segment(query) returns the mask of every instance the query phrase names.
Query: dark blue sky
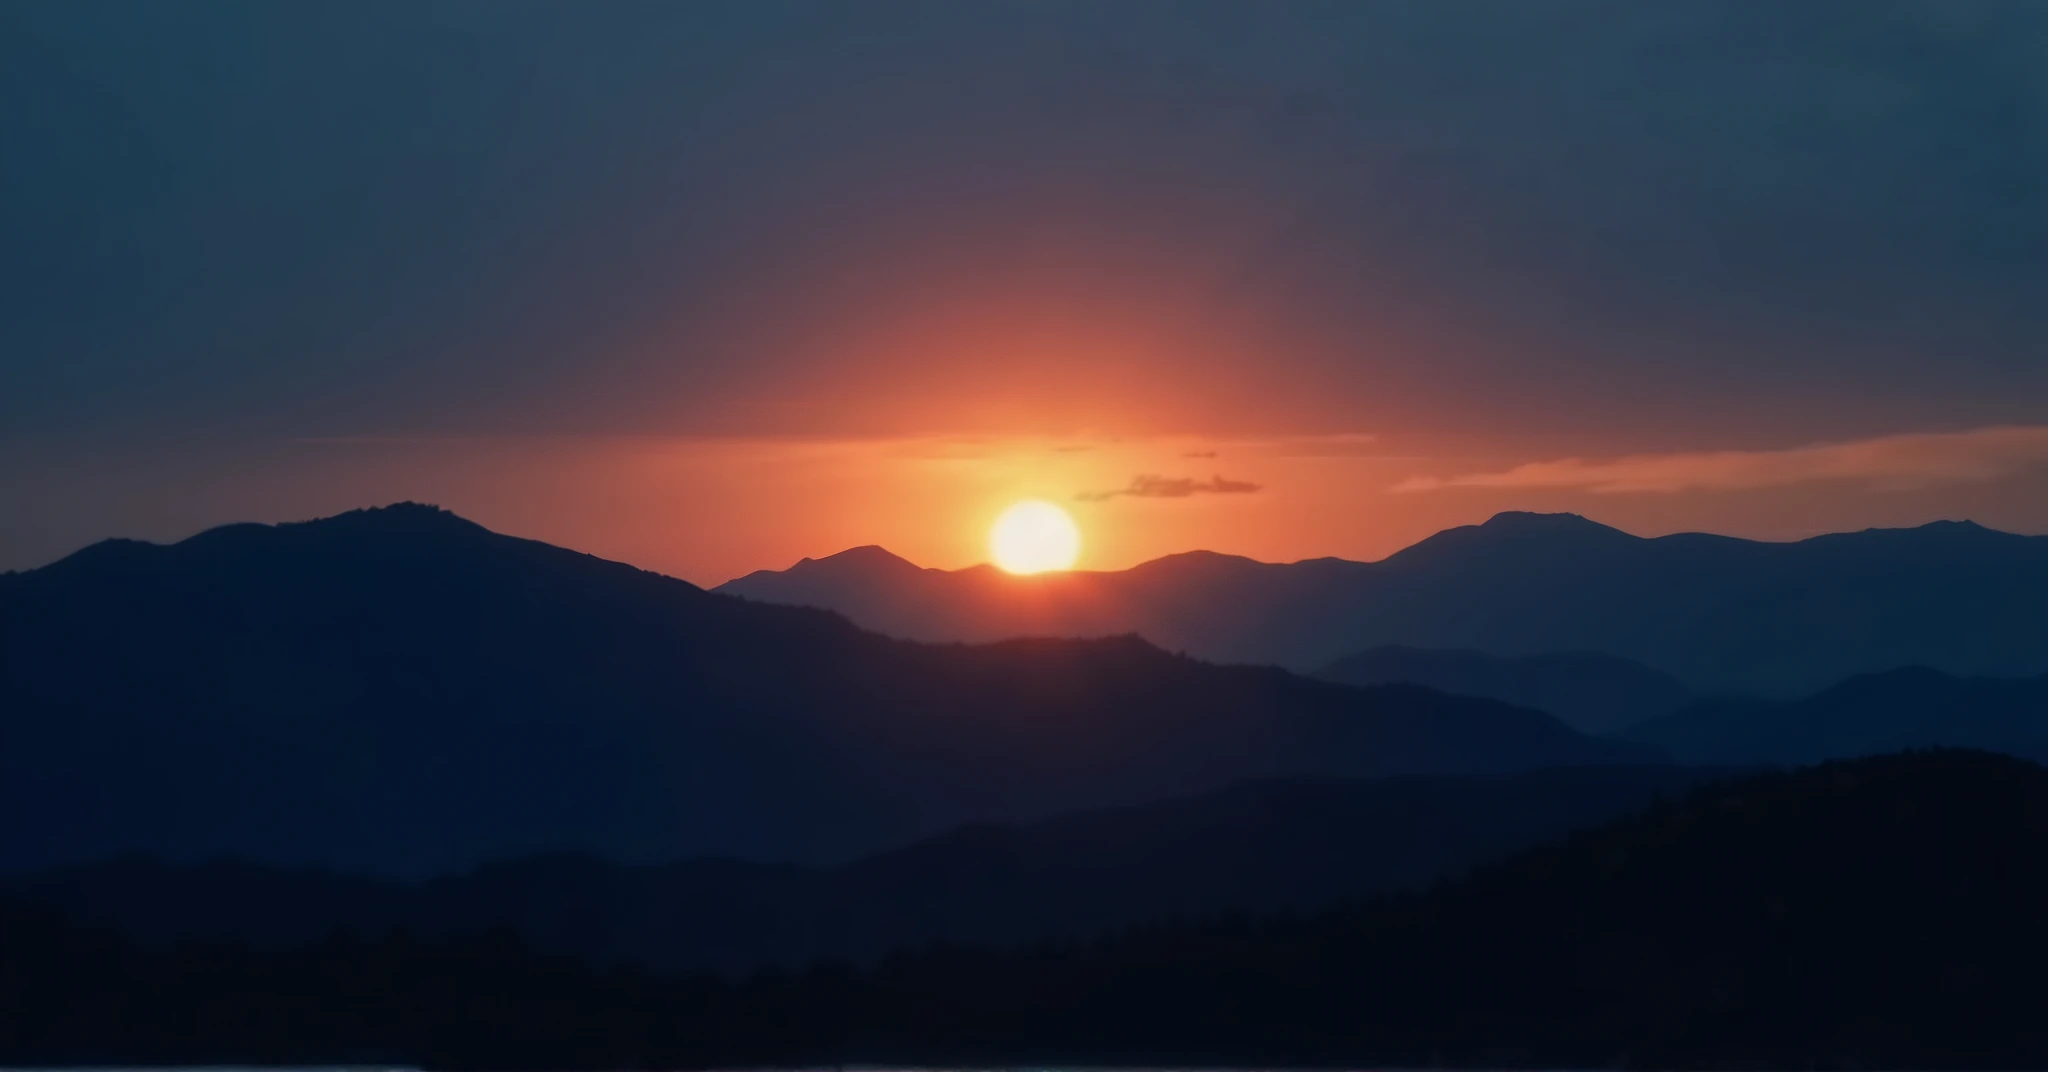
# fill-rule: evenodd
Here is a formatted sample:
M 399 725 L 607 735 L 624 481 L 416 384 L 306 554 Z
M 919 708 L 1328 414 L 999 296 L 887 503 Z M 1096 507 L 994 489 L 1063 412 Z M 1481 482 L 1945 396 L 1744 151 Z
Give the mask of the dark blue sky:
M 1779 448 L 1817 441 L 2048 422 L 2048 4 L 1835 2 L 835 3 L 63 3 L 0 4 L 0 442 L 20 466 L 48 451 L 165 451 L 313 437 L 1381 433 L 1559 442 L 1577 453 Z

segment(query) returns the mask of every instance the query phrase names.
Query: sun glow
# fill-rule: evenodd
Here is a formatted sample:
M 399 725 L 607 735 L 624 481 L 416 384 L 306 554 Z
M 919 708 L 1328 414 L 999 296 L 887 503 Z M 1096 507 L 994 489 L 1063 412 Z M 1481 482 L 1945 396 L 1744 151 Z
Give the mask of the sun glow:
M 1013 574 L 1030 574 L 1070 568 L 1077 558 L 1080 546 L 1080 533 L 1072 518 L 1059 506 L 1040 500 L 1025 500 L 1012 505 L 999 516 L 991 528 L 989 542 L 991 557 L 998 567 Z

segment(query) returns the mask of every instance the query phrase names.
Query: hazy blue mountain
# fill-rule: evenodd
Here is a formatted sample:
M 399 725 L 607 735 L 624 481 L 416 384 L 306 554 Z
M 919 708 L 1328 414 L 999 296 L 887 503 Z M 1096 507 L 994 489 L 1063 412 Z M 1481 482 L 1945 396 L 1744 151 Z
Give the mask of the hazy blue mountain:
M 1570 831 L 1640 809 L 1707 776 L 1697 769 L 1655 766 L 1558 769 L 1493 776 L 1409 776 L 1370 780 L 1294 780 L 1247 783 L 1196 797 L 1065 816 L 1037 824 L 974 826 L 834 868 L 817 869 L 713 859 L 654 866 L 617 866 L 580 853 L 528 858 L 420 883 L 401 883 L 222 861 L 178 866 L 134 858 L 42 873 L 0 887 L 152 941 L 231 938 L 269 946 L 314 941 L 343 926 L 371 935 L 399 926 L 419 934 L 447 934 L 504 926 L 539 947 L 599 960 L 636 959 L 667 969 L 750 968 L 771 962 L 799 966 L 822 956 L 867 961 L 893 948 L 943 941 L 1001 944 L 1088 936 L 1140 924 L 1224 913 L 1315 909 L 1349 896 L 1420 885 Z
M 1618 736 L 1652 744 L 1689 762 L 1802 764 L 1933 746 L 1976 748 L 2048 762 L 2048 676 L 2023 679 L 1961 678 L 1924 668 L 1907 668 L 1885 673 L 1858 676 L 1796 701 L 1778 701 L 1749 697 L 1705 698 L 1670 716 L 1623 730 Z
M 1019 641 L 978 647 L 915 644 L 864 632 L 829 613 L 753 603 L 545 544 L 505 537 L 430 507 L 403 505 L 300 524 L 226 526 L 168 547 L 112 540 L 42 569 L 0 577 L 0 867 L 50 866 L 140 849 L 180 860 L 219 854 L 416 876 L 559 848 L 643 861 L 721 852 L 792 861 L 842 858 L 972 821 L 1025 818 L 1186 794 L 1253 777 L 1483 771 L 1646 759 L 1642 746 L 1584 738 L 1541 713 L 1404 686 L 1362 691 L 1264 669 L 1212 667 L 1131 639 Z
M 1397 645 L 1385 645 L 1342 658 L 1316 672 L 1315 677 L 1346 684 L 1369 686 L 1407 682 L 1455 694 L 1485 697 L 1549 712 L 1584 733 L 1608 733 L 1675 712 L 1694 697 L 1687 688 L 1671 676 L 1626 659 L 1588 651 L 1507 657 L 1469 650 L 1420 649 Z
M 1171 556 L 1126 570 L 1012 577 L 986 567 L 955 571 L 919 570 L 877 549 L 805 563 L 789 571 L 753 573 L 716 589 L 762 601 L 827 607 L 868 628 L 915 639 L 981 641 L 1021 635 L 1084 636 L 1136 633 L 1165 648 L 1216 661 L 1271 664 L 1312 672 L 1350 654 L 1383 645 L 1474 650 L 1507 656 L 1590 650 L 1641 662 L 1697 688 L 1792 696 L 1859 674 L 1919 664 L 1962 675 L 2023 676 L 2048 672 L 2048 538 L 2002 534 L 1965 521 L 1822 536 L 1793 543 L 1764 543 L 1696 533 L 1642 539 L 1570 514 L 1503 513 L 1483 524 L 1447 530 L 1376 563 L 1321 559 L 1282 565 L 1202 552 Z

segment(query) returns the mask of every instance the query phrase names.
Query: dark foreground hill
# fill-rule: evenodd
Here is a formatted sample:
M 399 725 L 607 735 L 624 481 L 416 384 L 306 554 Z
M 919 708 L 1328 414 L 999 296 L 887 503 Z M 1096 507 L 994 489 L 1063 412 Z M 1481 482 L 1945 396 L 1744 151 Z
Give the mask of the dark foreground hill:
M 421 883 L 396 883 L 227 862 L 180 866 L 132 859 L 32 876 L 1 887 L 154 943 L 226 938 L 271 947 L 310 942 L 339 929 L 449 935 L 502 926 L 538 948 L 600 962 L 631 959 L 669 970 L 799 967 L 822 957 L 870 963 L 891 949 L 943 941 L 1001 946 L 1054 938 L 1084 938 L 1136 925 L 1238 912 L 1308 911 L 1371 892 L 1414 887 L 1554 837 L 1634 811 L 1709 775 L 1686 767 L 1656 766 L 1560 769 L 1493 776 L 1413 776 L 1371 780 L 1253 782 L 1198 797 L 1071 815 L 1029 826 L 976 826 L 828 870 L 708 859 L 663 866 L 620 866 L 580 854 L 533 858 Z
M 1861 675 L 1794 702 L 1737 697 L 1703 699 L 1671 716 L 1625 729 L 1619 736 L 1650 743 L 1687 762 L 1744 765 L 1793 765 L 1937 746 L 1983 749 L 2048 763 L 2048 676 L 2024 679 L 1960 678 L 1924 668 L 1908 668 L 1879 674 Z
M 1136 633 L 1163 647 L 1218 661 L 1276 664 L 1309 673 L 1357 651 L 1388 644 L 1519 656 L 1568 651 L 1602 652 L 1642 663 L 1702 689 L 1797 696 L 1856 674 L 1920 664 L 1962 675 L 2021 676 L 2048 672 L 2048 538 L 2006 534 L 1965 522 L 1827 535 L 1791 543 L 1767 543 L 1696 533 L 1644 539 L 1568 514 L 1502 513 L 1484 524 L 1446 530 L 1376 563 L 1320 559 L 1281 565 L 1204 552 L 1175 555 L 1122 571 L 1011 577 L 985 566 L 956 571 L 922 570 L 873 547 L 735 579 L 717 590 L 767 601 L 835 609 L 865 627 L 913 639 L 975 641 L 1023 635 L 1085 636 Z
M 575 849 L 641 862 L 720 852 L 770 859 L 839 859 L 974 821 L 1029 818 L 1197 792 L 1252 777 L 1506 770 L 1652 758 L 1643 746 L 1587 739 L 1539 713 L 1412 688 L 1351 689 L 1264 669 L 1207 666 L 1132 639 L 1022 641 L 978 647 L 913 644 L 863 632 L 830 613 L 753 603 L 545 544 L 505 537 L 430 507 L 406 505 L 301 524 L 227 526 L 168 547 L 114 540 L 42 569 L 0 577 L 0 868 L 44 867 L 139 850 L 182 859 L 219 855 L 420 876 L 548 850 Z
M 2006 756 L 1923 752 L 1735 780 L 1511 860 L 1424 894 L 1375 899 L 1307 917 L 1157 927 L 1102 941 L 1004 952 L 943 948 L 891 957 L 872 971 L 827 967 L 736 982 L 666 978 L 535 955 L 509 939 L 335 939 L 280 955 L 211 944 L 153 952 L 19 903 L 0 905 L 0 1061 L 27 1062 L 260 1062 L 415 1061 L 437 1066 L 563 1068 L 843 1063 L 1306 1065 L 1797 1068 L 2018 1068 L 2048 1063 L 2047 980 L 2048 770 Z
M 1478 696 L 1549 712 L 1584 733 L 1609 733 L 1675 713 L 1693 698 L 1690 690 L 1671 676 L 1629 660 L 1588 651 L 1507 657 L 1469 650 L 1421 649 L 1387 644 L 1348 656 L 1317 671 L 1315 677 L 1345 684 L 1369 686 L 1406 682 L 1460 695 Z

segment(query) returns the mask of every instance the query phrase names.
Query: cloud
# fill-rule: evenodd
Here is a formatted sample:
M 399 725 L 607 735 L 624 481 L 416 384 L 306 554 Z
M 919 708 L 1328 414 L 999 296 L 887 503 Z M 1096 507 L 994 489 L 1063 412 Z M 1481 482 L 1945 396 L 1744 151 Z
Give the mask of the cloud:
M 1499 472 L 1462 474 L 1448 477 L 1416 476 L 1391 487 L 1392 492 L 1415 492 L 1457 487 L 1508 488 L 1538 487 L 1581 488 L 1597 493 L 1753 490 L 1828 481 L 1860 482 L 1879 490 L 1911 490 L 1939 484 L 1989 482 L 2048 466 L 2048 426 L 2004 426 L 1954 433 L 1897 435 L 1771 451 L 1723 451 L 1633 455 L 1605 461 L 1574 458 L 1528 463 Z
M 1384 448 L 1380 446 L 1378 435 L 1368 433 L 1338 433 L 1333 434 L 1289 437 L 1273 442 L 1270 447 L 1272 454 L 1284 457 L 1319 458 L 1368 457 L 1381 456 Z
M 1390 454 L 1378 434 L 1346 432 L 1341 433 L 1288 435 L 1282 434 L 1235 437 L 1205 437 L 1205 445 L 1191 446 L 1180 452 L 1180 457 L 1187 459 L 1215 459 L 1227 452 L 1235 457 L 1389 459 L 1414 460 L 1411 456 Z
M 1218 475 L 1207 481 L 1202 481 L 1191 478 L 1171 478 L 1153 474 L 1142 474 L 1134 477 L 1126 487 L 1114 490 L 1078 493 L 1076 499 L 1082 501 L 1104 501 L 1121 496 L 1140 498 L 1184 498 L 1199 494 L 1246 494 L 1261 491 L 1261 484 L 1229 480 Z

